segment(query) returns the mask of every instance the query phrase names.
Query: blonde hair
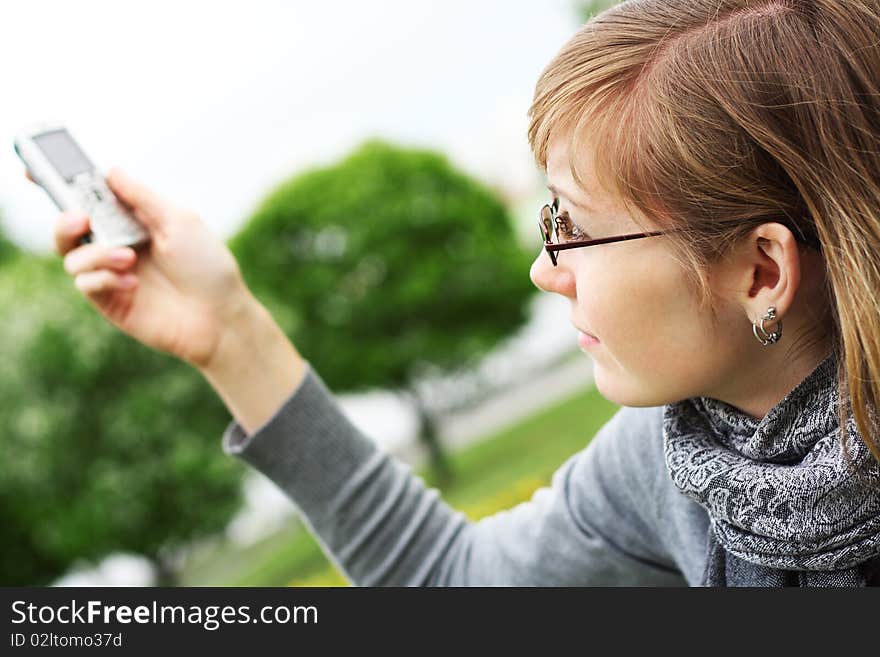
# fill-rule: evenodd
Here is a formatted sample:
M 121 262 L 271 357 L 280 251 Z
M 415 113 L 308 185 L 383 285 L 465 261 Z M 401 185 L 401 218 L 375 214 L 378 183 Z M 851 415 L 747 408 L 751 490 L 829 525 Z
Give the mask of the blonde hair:
M 572 176 L 583 187 L 581 154 L 592 153 L 599 184 L 652 219 L 656 226 L 681 230 L 668 238 L 704 308 L 716 317 L 715 302 L 709 288 L 707 269 L 759 225 L 769 221 L 785 224 L 798 239 L 801 249 L 814 248 L 823 254 L 826 282 L 818 342 L 829 338 L 838 355 L 839 419 L 845 454 L 847 418 L 852 411 L 859 434 L 878 462 L 877 413 L 880 390 L 880 100 L 880 0 L 630 0 L 594 16 L 568 42 L 540 75 L 530 112 L 529 141 L 538 164 L 545 169 L 549 144 L 557 138 L 568 138 Z

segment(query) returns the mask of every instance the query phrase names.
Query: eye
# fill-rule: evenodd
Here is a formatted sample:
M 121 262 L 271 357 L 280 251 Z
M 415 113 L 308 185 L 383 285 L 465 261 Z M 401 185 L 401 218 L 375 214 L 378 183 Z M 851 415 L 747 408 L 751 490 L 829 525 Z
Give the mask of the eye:
M 562 239 L 566 241 L 583 240 L 590 239 L 589 234 L 572 220 L 566 210 L 558 213 L 556 217 L 557 229 Z M 558 199 L 554 202 L 558 207 Z

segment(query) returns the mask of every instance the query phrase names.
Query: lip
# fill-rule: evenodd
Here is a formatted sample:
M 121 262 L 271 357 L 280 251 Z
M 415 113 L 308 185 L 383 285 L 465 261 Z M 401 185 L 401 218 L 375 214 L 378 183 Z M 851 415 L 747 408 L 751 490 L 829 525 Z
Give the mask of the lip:
M 574 328 L 580 333 L 584 334 L 584 335 L 597 340 L 599 339 L 596 336 L 581 328 L 578 324 L 573 321 L 571 322 Z
M 583 349 L 587 349 L 596 345 L 600 343 L 599 339 L 592 335 L 579 330 L 578 331 L 578 345 Z

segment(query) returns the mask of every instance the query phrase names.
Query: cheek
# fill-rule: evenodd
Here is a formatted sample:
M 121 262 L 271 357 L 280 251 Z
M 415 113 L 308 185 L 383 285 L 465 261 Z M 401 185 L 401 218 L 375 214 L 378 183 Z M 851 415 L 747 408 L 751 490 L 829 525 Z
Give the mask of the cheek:
M 585 326 L 599 337 L 601 344 L 591 351 L 597 388 L 609 399 L 623 405 L 655 405 L 676 397 L 694 384 L 701 385 L 711 335 L 703 318 L 698 315 L 696 300 L 689 291 L 678 264 L 667 256 L 642 251 L 625 260 L 615 258 L 614 262 L 596 259 L 591 268 L 578 278 L 578 313 Z
M 657 343 L 685 343 L 693 336 L 695 308 L 685 289 L 685 284 L 677 263 L 664 258 L 629 250 L 630 258 L 614 257 L 593 258 L 577 274 L 577 300 L 579 316 L 589 329 L 616 351 L 623 353 L 632 349 L 653 349 Z

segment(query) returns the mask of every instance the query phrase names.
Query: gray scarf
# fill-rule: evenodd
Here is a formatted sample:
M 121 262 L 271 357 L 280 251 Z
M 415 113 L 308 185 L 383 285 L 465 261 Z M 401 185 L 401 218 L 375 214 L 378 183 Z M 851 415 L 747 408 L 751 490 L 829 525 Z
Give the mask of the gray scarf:
M 847 447 L 855 466 L 865 473 L 859 479 L 844 462 L 837 416 L 837 355 L 832 353 L 760 421 L 752 418 L 727 403 L 711 398 L 697 397 L 664 406 L 663 428 L 666 463 L 673 482 L 684 494 L 706 508 L 710 516 L 707 562 L 702 584 L 710 586 L 864 586 L 875 577 L 880 555 L 880 467 L 859 437 L 851 415 L 847 427 Z

